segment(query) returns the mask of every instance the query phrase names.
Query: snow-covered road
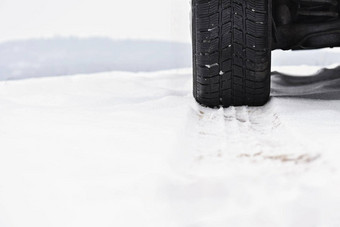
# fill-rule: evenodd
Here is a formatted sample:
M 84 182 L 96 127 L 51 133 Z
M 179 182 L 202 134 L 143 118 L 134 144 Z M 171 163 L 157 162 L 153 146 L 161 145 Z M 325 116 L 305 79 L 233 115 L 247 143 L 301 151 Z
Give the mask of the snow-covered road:
M 43 227 L 50 226 L 111 226 L 128 227 L 135 226 L 208 227 L 242 226 L 277 227 L 340 227 L 340 168 L 340 77 L 339 68 L 317 73 L 312 77 L 291 77 L 277 73 L 273 74 L 272 98 L 268 105 L 260 108 L 242 107 L 223 109 L 209 109 L 197 105 L 191 95 L 191 70 L 187 69 L 144 73 L 114 72 L 0 82 L 0 227 L 25 226 Z M 284 66 L 273 69 L 282 72 L 295 72 L 297 68 Z M 314 72 L 316 67 L 306 67 L 303 73 Z
M 1 28 L 0 47 L 0 227 L 222 227 L 340 227 L 340 68 L 334 68 L 339 62 L 339 49 L 288 53 L 274 52 L 273 61 L 273 76 L 271 101 L 264 107 L 256 108 L 246 107 L 211 109 L 198 106 L 191 96 L 192 82 L 190 69 L 168 70 L 176 68 L 189 68 L 191 64 L 189 1 L 173 0 L 114 1 L 108 0 L 59 0 L 1 0 L 0 5 L 0 24 Z M 321 67 L 333 65 L 333 69 L 317 73 Z

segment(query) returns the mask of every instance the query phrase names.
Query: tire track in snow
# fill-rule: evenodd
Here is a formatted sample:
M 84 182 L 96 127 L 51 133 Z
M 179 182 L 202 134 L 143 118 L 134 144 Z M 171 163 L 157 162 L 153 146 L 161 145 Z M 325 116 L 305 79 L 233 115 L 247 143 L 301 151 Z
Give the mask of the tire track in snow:
M 266 107 L 232 107 L 225 109 L 210 109 L 197 105 L 191 108 L 188 118 L 188 122 L 185 131 L 184 140 L 182 144 L 185 150 L 191 149 L 193 159 L 199 163 L 209 160 L 238 160 L 243 159 L 251 162 L 272 161 L 277 161 L 284 163 L 304 164 L 312 162 L 318 159 L 319 155 L 312 151 L 311 147 L 300 141 L 301 135 L 295 132 L 293 134 L 283 123 L 275 103 L 271 102 Z

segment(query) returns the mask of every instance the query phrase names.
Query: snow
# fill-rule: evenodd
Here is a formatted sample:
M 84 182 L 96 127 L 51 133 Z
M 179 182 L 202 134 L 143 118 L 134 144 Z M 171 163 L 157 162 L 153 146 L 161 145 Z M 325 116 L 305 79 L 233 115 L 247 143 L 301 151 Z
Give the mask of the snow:
M 0 46 L 0 227 L 70 227 L 105 226 L 129 227 L 133 226 L 166 227 L 340 227 L 340 175 L 339 164 L 340 104 L 339 49 L 273 53 L 272 99 L 265 107 L 247 107 L 210 109 L 199 106 L 192 97 L 192 84 L 189 18 L 189 1 L 175 0 L 115 1 L 109 0 L 85 1 L 67 0 L 54 1 L 50 0 L 1 0 L 0 5 L 0 24 L 2 28 Z
M 338 69 L 334 68 L 311 77 L 291 77 L 281 74 L 273 74 L 273 97 L 267 106 L 258 108 L 242 107 L 223 109 L 209 109 L 197 105 L 191 95 L 191 68 L 141 73 L 116 71 L 82 75 L 36 78 L 0 82 L 0 131 L 1 141 L 0 164 L 0 226 L 196 226 L 260 226 L 339 227 L 340 190 L 339 163 L 340 103 Z M 273 69 L 285 72 L 299 70 L 296 66 L 277 66 Z M 315 72 L 316 66 L 310 66 L 309 71 Z M 307 65 L 300 69 L 308 71 Z

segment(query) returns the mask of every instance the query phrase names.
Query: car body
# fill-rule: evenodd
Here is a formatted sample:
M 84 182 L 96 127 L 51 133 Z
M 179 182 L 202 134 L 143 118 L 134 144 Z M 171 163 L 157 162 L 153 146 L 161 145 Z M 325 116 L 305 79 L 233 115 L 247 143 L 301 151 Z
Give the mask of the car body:
M 273 0 L 273 36 L 272 49 L 281 49 L 286 50 L 290 49 L 294 50 L 303 49 L 312 49 L 330 47 L 336 47 L 340 46 L 340 30 L 339 5 L 339 0 Z

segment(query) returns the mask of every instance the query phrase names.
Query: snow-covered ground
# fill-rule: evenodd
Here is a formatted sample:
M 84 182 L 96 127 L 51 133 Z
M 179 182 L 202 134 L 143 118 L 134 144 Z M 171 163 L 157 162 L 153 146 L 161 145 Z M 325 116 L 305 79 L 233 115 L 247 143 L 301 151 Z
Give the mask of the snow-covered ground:
M 115 71 L 93 74 L 6 81 L 0 82 L 0 223 L 0 227 L 91 226 L 139 226 L 204 227 L 208 226 L 311 227 L 336 227 L 340 225 L 340 168 L 339 138 L 340 130 L 340 70 L 335 68 L 317 74 L 313 77 L 291 77 L 281 74 L 273 75 L 273 97 L 267 106 L 259 108 L 243 107 L 223 109 L 207 109 L 196 104 L 191 95 L 191 70 L 187 69 L 141 73 Z M 316 72 L 317 67 L 275 66 L 274 70 L 304 74 Z
M 191 95 L 192 81 L 188 0 L 138 0 L 124 1 L 100 0 L 29 0 L 1 0 L 0 5 L 0 134 L 0 227 L 132 227 L 136 226 L 149 227 L 340 227 L 340 86 L 339 49 L 289 53 L 275 52 L 273 58 L 272 98 L 266 106 L 257 108 L 245 107 L 222 109 L 207 109 L 196 104 Z M 330 69 L 318 71 L 327 65 Z

